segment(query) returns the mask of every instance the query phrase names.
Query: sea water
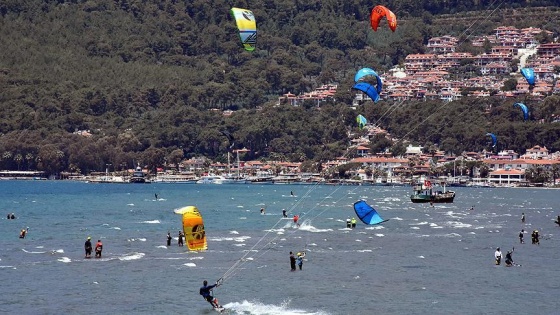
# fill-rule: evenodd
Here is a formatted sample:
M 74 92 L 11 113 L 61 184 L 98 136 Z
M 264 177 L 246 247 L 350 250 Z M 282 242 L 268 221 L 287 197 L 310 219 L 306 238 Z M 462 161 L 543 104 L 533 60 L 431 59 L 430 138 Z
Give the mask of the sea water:
M 205 279 L 212 283 L 226 274 L 225 282 L 213 293 L 232 314 L 558 314 L 560 250 L 560 228 L 553 221 L 559 213 L 560 193 L 554 189 L 456 188 L 456 201 L 451 204 L 414 204 L 410 202 L 411 187 L 344 186 L 312 185 L 97 184 L 66 181 L 0 181 L 0 210 L 4 213 L 0 223 L 0 314 L 211 314 L 215 312 L 197 292 Z M 189 205 L 197 206 L 204 217 L 209 249 L 203 252 L 191 252 L 176 243 L 182 219 L 172 210 Z M 355 229 L 346 229 L 346 218 L 354 216 L 352 204 L 363 198 L 389 221 L 377 226 L 367 226 L 359 222 Z M 87 236 L 104 243 L 103 258 L 85 259 L 83 246 Z M 513 258 L 521 267 L 495 266 L 493 255 L 497 246 L 505 253 L 515 247 Z M 306 253 L 302 271 L 290 272 L 289 251 Z M 541 245 L 531 245 L 530 232 L 540 231 Z M 525 244 L 519 244 L 518 234 L 522 228 L 526 231 Z M 174 238 L 170 247 L 165 246 L 168 230 Z M 300 215 L 300 227 L 294 226 L 291 216 Z M 28 228 L 27 238 L 19 239 L 19 231 Z M 9 221 L 5 215 L 14 212 L 17 218 Z M 289 218 L 282 218 L 282 208 L 287 210 Z M 521 222 L 521 213 L 526 214 L 526 223 Z

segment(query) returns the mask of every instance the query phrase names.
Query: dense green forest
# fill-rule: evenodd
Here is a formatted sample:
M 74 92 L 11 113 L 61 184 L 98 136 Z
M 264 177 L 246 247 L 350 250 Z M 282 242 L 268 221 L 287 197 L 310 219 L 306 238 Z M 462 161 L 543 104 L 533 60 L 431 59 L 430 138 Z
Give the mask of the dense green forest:
M 465 43 L 471 35 L 488 34 L 497 26 L 540 27 L 560 35 L 560 1 L 446 1 L 440 0 L 420 1 L 406 0 L 385 2 L 398 16 L 399 26 L 394 34 L 384 26 L 374 33 L 369 25 L 370 2 L 359 0 L 194 1 L 74 0 L 5 0 L 0 2 L 0 169 L 41 169 L 53 174 L 65 170 L 87 172 L 105 169 L 106 164 L 128 168 L 138 162 L 151 168 L 194 156 L 204 156 L 224 160 L 230 144 L 224 133 L 232 134 L 235 146 L 252 149 L 243 159 L 270 158 L 297 161 L 323 161 L 344 154 L 349 142 L 348 133 L 355 128 L 355 116 L 359 112 L 389 131 L 398 141 L 394 143 L 378 137 L 371 146 L 377 150 L 402 151 L 404 140 L 423 145 L 437 144 L 446 151 L 456 153 L 487 148 L 485 133 L 491 130 L 499 135 L 499 147 L 521 151 L 537 143 L 559 151 L 560 124 L 551 122 L 551 114 L 560 114 L 560 101 L 556 95 L 542 100 L 523 100 L 531 109 L 531 120 L 522 123 L 510 100 L 489 99 L 463 100 L 451 103 L 429 102 L 397 104 L 387 102 L 365 103 L 355 110 L 350 108 L 352 93 L 350 89 L 354 72 L 363 65 L 384 71 L 402 62 L 407 54 L 421 52 L 430 37 L 448 34 L 458 36 Z M 278 96 L 288 92 L 299 94 L 328 83 L 339 84 L 336 100 L 317 108 L 311 103 L 301 107 L 275 106 Z M 256 16 L 258 29 L 257 50 L 250 52 L 243 51 L 229 9 L 233 6 L 250 8 Z M 78 130 L 90 130 L 91 138 L 72 133 Z M 224 109 L 235 110 L 232 116 L 221 115 Z

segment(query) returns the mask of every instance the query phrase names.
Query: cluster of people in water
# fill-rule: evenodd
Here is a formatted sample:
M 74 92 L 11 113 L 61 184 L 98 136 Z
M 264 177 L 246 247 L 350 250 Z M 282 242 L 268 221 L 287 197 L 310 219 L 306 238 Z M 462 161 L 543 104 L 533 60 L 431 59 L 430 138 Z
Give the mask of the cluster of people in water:
M 305 252 L 299 252 L 294 256 L 293 252 L 291 250 L 290 252 L 290 263 L 291 271 L 296 271 L 296 264 L 299 268 L 299 270 L 302 270 L 303 263 L 303 259 L 305 256 Z
M 178 234 L 178 246 L 184 246 L 184 242 L 185 236 L 184 232 L 180 230 Z M 167 246 L 171 246 L 171 243 L 172 237 L 169 231 L 168 230 L 167 237 Z
M 507 251 L 505 258 L 505 265 L 509 267 L 509 266 L 513 266 L 514 264 L 512 257 L 512 256 L 514 249 L 513 247 L 511 251 Z M 499 247 L 498 247 L 495 252 L 495 264 L 500 266 L 502 258 L 502 253 Z
M 354 229 L 356 226 L 357 220 L 353 217 L 352 219 L 348 218 L 346 220 L 346 227 L 349 228 Z
M 540 238 L 539 231 L 535 229 L 531 233 L 531 244 L 540 245 Z M 505 258 L 505 266 L 519 265 L 513 262 L 512 256 L 514 249 L 507 252 Z M 495 265 L 500 265 L 502 258 L 502 253 L 498 247 L 494 253 L 495 261 Z M 524 233 L 528 233 L 522 228 L 518 235 L 519 241 L 520 244 L 524 244 Z M 521 224 L 525 224 L 526 220 L 526 216 L 523 212 L 521 215 Z M 560 216 L 559 214 L 554 222 L 560 227 Z
M 85 251 L 85 258 L 91 258 L 92 250 L 93 249 L 90 236 L 88 236 L 86 241 L 84 245 Z M 100 239 L 98 239 L 98 240 L 95 247 L 95 258 L 101 258 L 102 255 L 103 245 Z

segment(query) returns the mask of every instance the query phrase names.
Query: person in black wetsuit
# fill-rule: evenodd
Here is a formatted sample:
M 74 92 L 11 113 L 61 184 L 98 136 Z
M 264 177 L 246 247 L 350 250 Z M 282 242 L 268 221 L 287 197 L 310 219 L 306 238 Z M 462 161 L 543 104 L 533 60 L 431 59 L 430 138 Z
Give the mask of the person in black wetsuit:
M 84 245 L 85 251 L 85 256 L 86 258 L 90 258 L 91 257 L 92 249 L 91 237 L 88 237 Z
M 203 282 L 203 287 L 200 288 L 200 295 L 202 295 L 204 299 L 208 301 L 213 307 L 214 308 L 220 308 L 222 307 L 218 304 L 218 300 L 214 297 L 212 296 L 212 292 L 211 292 L 213 288 L 218 286 L 218 282 L 213 285 L 208 285 L 208 283 L 205 279 Z
M 290 261 L 291 271 L 295 271 L 296 269 L 296 259 L 293 253 L 293 252 L 290 251 Z
M 505 262 L 506 266 L 511 266 L 513 265 L 512 254 L 514 250 L 514 247 L 511 251 L 507 251 L 505 258 Z
M 167 246 L 171 246 L 171 242 L 172 238 L 170 234 L 170 232 L 168 232 L 167 237 Z

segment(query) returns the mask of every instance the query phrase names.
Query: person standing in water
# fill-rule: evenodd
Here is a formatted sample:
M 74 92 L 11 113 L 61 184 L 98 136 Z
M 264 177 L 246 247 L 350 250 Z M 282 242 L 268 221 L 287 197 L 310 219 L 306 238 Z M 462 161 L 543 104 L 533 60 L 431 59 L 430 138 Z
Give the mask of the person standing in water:
M 183 239 L 183 237 L 184 235 L 182 231 L 179 231 L 178 240 L 178 246 L 184 246 Z
M 512 254 L 514 250 L 514 248 L 513 247 L 511 251 L 507 251 L 505 258 L 505 265 L 508 266 L 508 267 L 513 265 L 514 263 L 512 259 Z
M 293 252 L 290 251 L 290 257 L 289 255 L 290 261 L 291 271 L 295 271 L 296 269 L 296 259 L 293 253 Z
M 169 231 L 168 230 L 167 237 L 167 246 L 171 246 L 171 244 L 172 236 L 171 236 Z
M 296 258 L 297 264 L 298 266 L 300 271 L 302 270 L 303 260 L 303 259 L 305 256 L 305 252 L 302 253 L 298 252 L 297 255 L 297 260 Z
M 91 237 L 88 236 L 86 241 L 84 245 L 85 253 L 85 258 L 90 258 L 91 256 L 92 248 Z
M 288 217 L 285 209 L 283 209 L 282 212 L 283 217 L 286 218 Z
M 522 229 L 519 234 L 519 239 L 521 244 L 525 243 L 524 242 L 524 229 Z
M 495 263 L 496 265 L 500 265 L 501 263 L 502 256 L 502 252 L 501 252 L 499 247 L 498 247 L 495 252 Z
M 525 223 L 526 217 L 525 219 L 525 215 L 526 214 L 522 213 L 521 220 L 522 223 Z
M 99 239 L 96 244 L 95 251 L 95 257 L 97 258 L 101 258 L 103 246 L 102 242 Z

